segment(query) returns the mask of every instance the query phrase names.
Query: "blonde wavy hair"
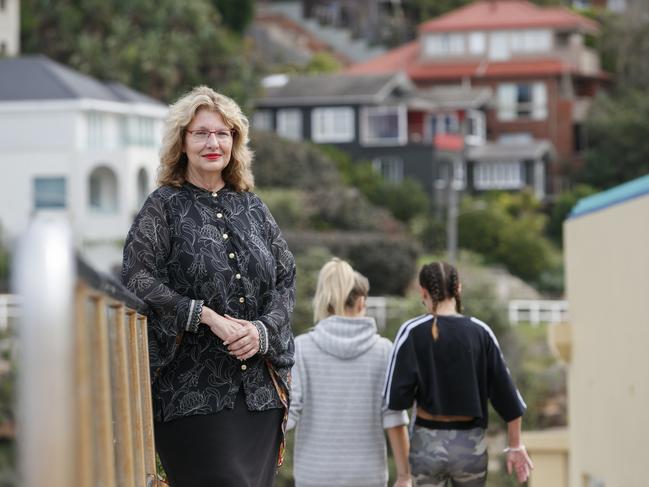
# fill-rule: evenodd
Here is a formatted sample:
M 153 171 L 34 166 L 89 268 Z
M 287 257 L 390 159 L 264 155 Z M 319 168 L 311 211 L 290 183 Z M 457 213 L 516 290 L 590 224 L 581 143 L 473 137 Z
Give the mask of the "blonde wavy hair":
M 218 93 L 206 86 L 198 86 L 187 93 L 170 106 L 164 129 L 162 146 L 160 154 L 160 165 L 157 181 L 158 185 L 180 186 L 185 183 L 188 160 L 184 150 L 184 139 L 186 129 L 192 121 L 199 110 L 204 109 L 210 110 L 219 114 L 228 128 L 233 130 L 233 141 L 230 161 L 223 171 L 222 176 L 225 183 L 238 191 L 248 191 L 253 189 L 254 183 L 251 167 L 253 154 L 248 146 L 249 140 L 249 122 L 236 102 L 230 98 Z
M 314 323 L 333 315 L 343 315 L 346 308 L 352 308 L 360 297 L 367 297 L 369 292 L 369 282 L 367 278 L 352 268 L 350 264 L 341 259 L 334 257 L 323 266 L 319 272 L 315 296 L 313 297 Z

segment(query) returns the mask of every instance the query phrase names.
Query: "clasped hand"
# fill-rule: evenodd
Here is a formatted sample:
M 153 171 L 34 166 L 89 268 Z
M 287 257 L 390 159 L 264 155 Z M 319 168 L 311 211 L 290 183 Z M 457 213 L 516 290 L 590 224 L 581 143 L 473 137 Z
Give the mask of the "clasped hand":
M 222 316 L 207 307 L 203 307 L 203 312 L 201 317 L 201 321 L 210 327 L 211 331 L 217 336 L 223 340 L 225 346 L 227 346 L 230 354 L 239 360 L 245 360 L 251 358 L 259 351 L 260 341 L 259 332 L 256 326 L 249 321 L 235 318 L 228 315 Z
M 258 328 L 250 322 L 245 320 L 238 319 L 225 315 L 225 318 L 238 324 L 239 328 L 227 336 L 223 343 L 228 347 L 230 354 L 241 360 L 245 360 L 252 357 L 259 351 L 260 340 Z

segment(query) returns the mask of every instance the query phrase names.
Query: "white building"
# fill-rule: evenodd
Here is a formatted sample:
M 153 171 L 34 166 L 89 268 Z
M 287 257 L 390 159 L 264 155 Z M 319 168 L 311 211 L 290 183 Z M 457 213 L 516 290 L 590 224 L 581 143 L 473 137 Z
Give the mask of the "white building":
M 20 50 L 20 0 L 0 0 L 0 56 L 15 56 L 19 54 Z
M 71 224 L 78 249 L 97 269 L 108 270 L 121 262 L 121 247 L 132 220 L 148 193 L 152 190 L 159 160 L 159 150 L 163 120 L 167 113 L 166 105 L 117 83 L 103 83 L 41 56 L 0 59 L 0 222 L 4 235 L 12 239 L 25 230 L 30 219 L 35 213 L 52 212 L 67 216 Z

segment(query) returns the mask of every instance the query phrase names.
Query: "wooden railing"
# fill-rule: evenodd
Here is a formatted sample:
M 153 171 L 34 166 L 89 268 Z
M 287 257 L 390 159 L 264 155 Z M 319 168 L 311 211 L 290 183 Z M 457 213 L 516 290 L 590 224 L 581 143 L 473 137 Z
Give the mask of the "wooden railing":
M 17 260 L 18 290 L 24 303 L 20 325 L 20 368 L 19 421 L 20 473 L 25 487 L 158 487 L 154 446 L 146 322 L 146 305 L 127 290 L 114 278 L 96 272 L 73 254 L 70 236 L 63 222 L 41 221 L 33 225 Z

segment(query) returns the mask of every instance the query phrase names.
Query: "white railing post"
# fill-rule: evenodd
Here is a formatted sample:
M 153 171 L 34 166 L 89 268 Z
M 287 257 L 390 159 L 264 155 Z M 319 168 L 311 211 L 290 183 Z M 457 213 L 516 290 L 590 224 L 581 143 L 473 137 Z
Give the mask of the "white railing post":
M 511 325 L 516 325 L 522 322 L 527 322 L 534 326 L 544 323 L 557 323 L 567 321 L 568 303 L 564 300 L 511 300 L 508 305 L 508 310 L 509 320 Z
M 386 297 L 367 297 L 366 304 L 367 314 L 375 318 L 377 325 L 378 330 L 384 330 L 386 326 L 387 322 L 387 314 Z
M 18 246 L 15 265 L 15 290 L 28 305 L 22 306 L 19 327 L 19 344 L 18 435 L 21 484 L 25 487 L 70 487 L 73 483 L 73 439 L 74 430 L 72 422 L 73 399 L 72 348 L 73 299 L 75 276 L 75 267 L 71 234 L 66 221 L 38 215 Z

